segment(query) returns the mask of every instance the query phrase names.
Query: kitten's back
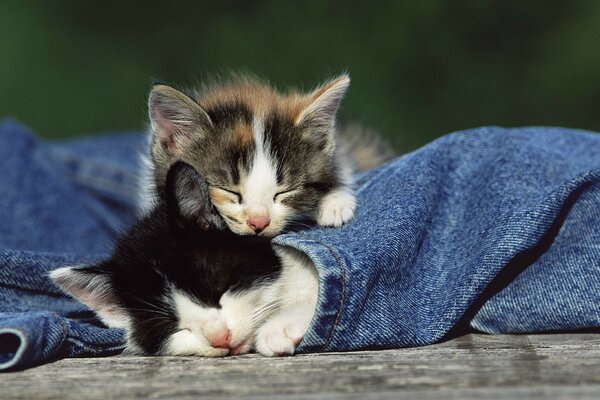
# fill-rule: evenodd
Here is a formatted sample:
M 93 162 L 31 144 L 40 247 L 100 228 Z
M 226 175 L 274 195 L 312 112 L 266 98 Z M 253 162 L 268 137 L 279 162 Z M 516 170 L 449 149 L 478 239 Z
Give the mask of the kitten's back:
M 342 162 L 351 162 L 350 166 L 353 173 L 366 171 L 377 167 L 394 158 L 396 154 L 392 146 L 376 131 L 354 122 L 341 124 L 337 127 L 337 140 L 338 156 Z

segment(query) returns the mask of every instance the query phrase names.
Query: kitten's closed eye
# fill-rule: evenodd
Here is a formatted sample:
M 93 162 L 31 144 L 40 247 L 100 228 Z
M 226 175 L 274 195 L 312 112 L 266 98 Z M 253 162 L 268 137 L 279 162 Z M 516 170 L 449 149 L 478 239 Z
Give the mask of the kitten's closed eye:
M 218 193 L 219 193 L 223 195 L 227 198 L 235 202 L 236 203 L 241 204 L 243 200 L 242 194 L 236 191 L 229 189 L 228 189 L 221 187 L 213 187 L 212 189 Z
M 301 189 L 299 188 L 292 188 L 290 189 L 289 189 L 277 192 L 273 197 L 273 201 L 278 202 L 283 200 L 284 198 L 297 192 Z

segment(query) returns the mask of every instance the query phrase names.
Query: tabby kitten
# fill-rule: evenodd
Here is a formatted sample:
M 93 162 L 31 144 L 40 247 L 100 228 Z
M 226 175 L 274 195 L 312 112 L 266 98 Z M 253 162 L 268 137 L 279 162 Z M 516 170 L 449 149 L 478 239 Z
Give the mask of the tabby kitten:
M 351 167 L 348 161 L 341 157 L 336 149 L 336 112 L 351 80 L 346 74 L 324 84 L 306 95 L 298 92 L 281 93 L 264 83 L 245 77 L 208 85 L 188 95 L 164 84 L 155 84 L 149 98 L 149 112 L 151 124 L 151 159 L 147 164 L 144 201 L 146 209 L 151 207 L 157 193 L 161 193 L 169 167 L 178 160 L 184 161 L 201 173 L 208 181 L 211 199 L 231 231 L 241 235 L 273 236 L 281 232 L 291 221 L 314 219 L 319 225 L 339 227 L 353 217 L 356 205 L 354 194 L 350 186 Z

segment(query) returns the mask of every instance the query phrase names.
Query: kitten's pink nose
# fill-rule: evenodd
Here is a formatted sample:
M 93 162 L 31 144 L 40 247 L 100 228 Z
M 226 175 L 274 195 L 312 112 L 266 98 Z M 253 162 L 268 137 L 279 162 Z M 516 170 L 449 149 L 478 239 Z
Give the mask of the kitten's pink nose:
M 226 324 L 223 320 L 219 318 L 215 318 L 207 322 L 202 329 L 204 335 L 212 347 L 219 348 L 229 348 L 229 344 L 231 333 Z
M 215 348 L 229 348 L 230 337 L 231 335 L 229 330 L 227 329 L 217 332 L 213 332 L 210 334 L 204 333 L 211 346 Z
M 270 218 L 267 216 L 252 216 L 254 217 L 249 217 L 247 221 L 248 224 L 257 234 L 264 230 L 270 223 Z

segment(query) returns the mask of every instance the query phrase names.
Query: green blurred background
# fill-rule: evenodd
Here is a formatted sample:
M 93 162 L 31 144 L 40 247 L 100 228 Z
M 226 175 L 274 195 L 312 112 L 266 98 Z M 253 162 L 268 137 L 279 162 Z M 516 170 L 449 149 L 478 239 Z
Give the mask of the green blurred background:
M 558 125 L 600 130 L 600 0 L 536 1 L 511 0 L 415 1 L 157 1 L 0 1 L 0 116 L 14 116 L 47 138 L 60 138 L 95 132 L 142 129 L 146 123 L 145 100 L 153 78 L 187 87 L 213 74 L 239 70 L 250 71 L 275 83 L 279 87 L 296 86 L 306 89 L 341 71 L 349 71 L 353 82 L 340 114 L 345 118 L 360 121 L 381 131 L 401 151 L 408 151 L 450 131 L 483 125 Z

